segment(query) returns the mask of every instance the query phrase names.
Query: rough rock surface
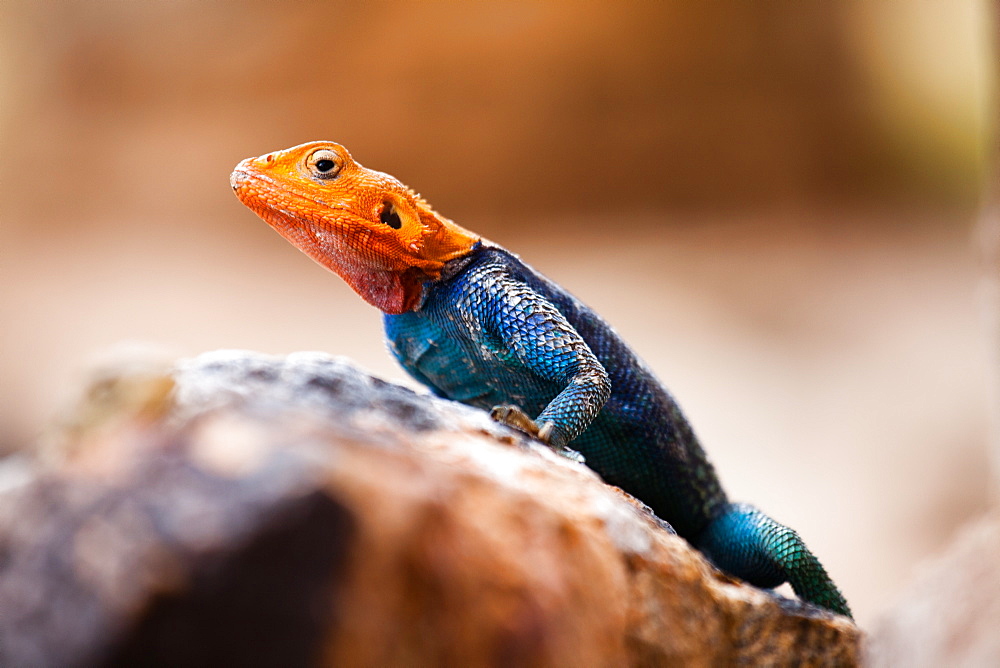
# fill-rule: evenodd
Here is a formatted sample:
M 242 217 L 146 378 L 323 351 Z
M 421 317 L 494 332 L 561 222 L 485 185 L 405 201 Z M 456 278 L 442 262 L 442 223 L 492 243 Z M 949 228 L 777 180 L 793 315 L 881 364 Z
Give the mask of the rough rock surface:
M 75 426 L 54 462 L 5 465 L 22 469 L 0 498 L 0 665 L 284 665 L 603 665 L 854 664 L 858 659 L 860 632 L 850 621 L 736 582 L 722 575 L 632 498 L 601 482 L 594 473 L 491 421 L 484 413 L 374 379 L 344 360 L 311 352 L 279 358 L 241 352 L 205 353 L 150 381 L 112 383 L 120 392 L 105 392 L 99 420 Z

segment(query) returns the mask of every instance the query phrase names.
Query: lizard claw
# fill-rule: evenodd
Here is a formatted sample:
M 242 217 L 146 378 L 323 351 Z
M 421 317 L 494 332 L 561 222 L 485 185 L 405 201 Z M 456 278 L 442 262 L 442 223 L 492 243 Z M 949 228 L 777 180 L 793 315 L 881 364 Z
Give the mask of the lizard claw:
M 555 425 L 550 422 L 539 423 L 532 419 L 518 407 L 513 405 L 500 405 L 493 407 L 490 413 L 491 419 L 535 438 L 550 447 L 553 451 L 578 463 L 585 463 L 583 456 L 578 452 L 562 445 L 554 444 L 552 440 L 555 433 Z
M 552 437 L 554 430 L 554 424 L 550 422 L 544 422 L 538 430 L 537 438 L 547 444 L 551 444 Z
M 543 440 L 540 434 L 541 430 L 538 424 L 526 414 L 518 407 L 513 405 L 498 405 L 493 407 L 490 413 L 490 417 L 495 421 L 513 428 L 538 439 Z M 550 435 L 551 431 L 550 427 L 546 435 Z

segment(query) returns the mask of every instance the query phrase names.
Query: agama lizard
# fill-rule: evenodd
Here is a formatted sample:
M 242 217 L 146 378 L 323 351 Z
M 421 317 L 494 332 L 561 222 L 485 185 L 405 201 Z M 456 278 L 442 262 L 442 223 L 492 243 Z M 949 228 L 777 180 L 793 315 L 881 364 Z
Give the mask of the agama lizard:
M 798 534 L 749 505 L 730 502 L 694 433 L 675 401 L 646 365 L 601 317 L 560 287 L 524 263 L 517 256 L 446 219 L 394 177 L 360 166 L 343 146 L 330 142 L 313 142 L 241 161 L 230 178 L 238 198 L 296 247 L 344 279 L 361 297 L 382 311 L 389 348 L 405 369 L 437 395 L 492 411 L 492 418 L 526 432 L 558 450 L 572 446 L 606 482 L 619 486 L 642 501 L 723 571 L 766 589 L 788 581 L 800 598 L 846 616 L 851 614 L 843 596 Z

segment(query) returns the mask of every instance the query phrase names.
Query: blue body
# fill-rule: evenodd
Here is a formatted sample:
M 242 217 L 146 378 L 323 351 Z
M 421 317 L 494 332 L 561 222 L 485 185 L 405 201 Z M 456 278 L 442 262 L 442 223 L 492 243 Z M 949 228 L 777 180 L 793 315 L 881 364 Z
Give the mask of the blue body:
M 570 443 L 606 481 L 621 487 L 642 500 L 686 538 L 694 537 L 727 502 L 713 469 L 675 402 L 649 369 L 606 322 L 584 304 L 501 248 L 485 247 L 472 254 L 458 272 L 428 286 L 420 309 L 400 315 L 385 315 L 385 326 L 389 347 L 406 370 L 443 397 L 487 409 L 500 404 L 515 404 L 539 422 L 552 421 L 563 444 Z M 606 373 L 611 393 L 602 407 L 596 405 L 604 388 L 598 378 Z
M 638 497 L 724 570 L 767 588 L 789 580 L 801 597 L 848 615 L 847 603 L 795 533 L 749 506 L 730 504 L 706 455 L 674 400 L 646 366 L 608 324 L 584 304 L 500 247 L 482 244 L 465 257 L 450 262 L 440 279 L 425 285 L 423 300 L 416 310 L 399 315 L 385 315 L 385 330 L 391 351 L 408 372 L 439 395 L 488 410 L 502 404 L 515 404 L 540 424 L 552 423 L 554 445 L 571 445 L 607 481 Z

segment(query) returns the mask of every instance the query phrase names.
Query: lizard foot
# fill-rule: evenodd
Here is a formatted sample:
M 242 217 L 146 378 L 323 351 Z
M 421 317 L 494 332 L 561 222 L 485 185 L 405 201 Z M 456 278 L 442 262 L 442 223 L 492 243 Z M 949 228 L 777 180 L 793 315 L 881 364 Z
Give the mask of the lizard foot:
M 580 453 L 565 446 L 553 442 L 554 429 L 555 425 L 549 421 L 540 424 L 531 418 L 518 407 L 513 405 L 499 405 L 493 407 L 489 416 L 495 421 L 515 429 L 535 438 L 550 447 L 553 451 L 578 463 L 585 463 L 584 457 Z

